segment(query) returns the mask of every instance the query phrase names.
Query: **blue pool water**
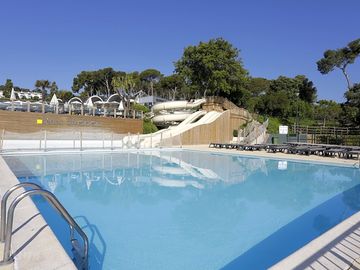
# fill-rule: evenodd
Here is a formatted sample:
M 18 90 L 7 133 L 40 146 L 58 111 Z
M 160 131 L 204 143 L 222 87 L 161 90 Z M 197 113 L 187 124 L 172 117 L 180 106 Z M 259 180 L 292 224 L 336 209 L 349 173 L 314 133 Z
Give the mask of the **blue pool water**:
M 137 152 L 15 156 L 9 156 L 5 159 L 21 181 L 33 181 L 53 192 L 84 229 L 90 239 L 90 269 L 266 269 L 360 209 L 360 170 L 353 168 L 246 157 L 181 150 L 162 150 Z M 35 202 L 70 255 L 69 233 L 66 225 L 43 200 L 36 198 Z

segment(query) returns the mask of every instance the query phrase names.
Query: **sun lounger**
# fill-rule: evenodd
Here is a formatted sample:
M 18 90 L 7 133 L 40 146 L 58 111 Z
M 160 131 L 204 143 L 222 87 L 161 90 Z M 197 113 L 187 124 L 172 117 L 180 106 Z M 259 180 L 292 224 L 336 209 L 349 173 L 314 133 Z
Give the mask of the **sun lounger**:
M 287 145 L 270 145 L 266 148 L 268 152 L 276 153 L 277 152 L 284 152 L 288 150 L 289 148 L 289 146 Z

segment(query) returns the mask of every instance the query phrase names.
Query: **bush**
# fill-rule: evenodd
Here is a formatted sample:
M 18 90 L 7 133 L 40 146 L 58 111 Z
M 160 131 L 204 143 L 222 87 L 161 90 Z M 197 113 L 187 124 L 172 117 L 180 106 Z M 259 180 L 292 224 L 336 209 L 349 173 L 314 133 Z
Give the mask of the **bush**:
M 150 111 L 150 109 L 145 106 L 141 104 L 135 103 L 136 104 L 132 104 L 132 109 L 138 111 L 143 111 L 141 112 L 146 113 Z
M 281 124 L 280 120 L 277 118 L 273 117 L 269 117 L 269 123 L 267 129 L 267 133 L 272 134 L 278 134 L 279 132 L 279 127 Z
M 147 134 L 156 132 L 157 130 L 158 132 L 158 128 L 151 122 L 152 121 L 148 119 L 144 119 L 143 122 L 143 134 Z

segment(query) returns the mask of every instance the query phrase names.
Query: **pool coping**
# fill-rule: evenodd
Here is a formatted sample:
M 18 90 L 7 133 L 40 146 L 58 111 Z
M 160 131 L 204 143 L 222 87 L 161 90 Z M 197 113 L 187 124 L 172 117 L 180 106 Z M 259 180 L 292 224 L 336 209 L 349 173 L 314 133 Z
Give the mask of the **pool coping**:
M 14 227 L 12 239 L 12 252 L 16 252 L 13 269 L 40 270 L 76 270 L 77 268 L 60 243 L 51 229 L 48 225 L 35 205 L 30 198 L 26 198 L 17 206 L 14 217 Z M 19 183 L 18 180 L 6 163 L 0 154 L 0 171 L 1 175 L 0 190 L 1 196 L 11 187 Z M 12 269 L 7 266 L 0 266 L 0 269 Z M 17 196 L 20 192 L 15 192 Z M 14 196 L 9 197 L 14 199 Z
M 316 262 L 328 252 L 331 252 L 333 248 L 343 240 L 351 233 L 359 228 L 360 220 L 360 212 L 357 212 L 342 222 L 327 231 L 299 249 L 269 268 L 271 270 L 298 269 L 304 269 L 304 267 L 310 267 L 311 264 Z M 360 255 L 356 252 L 358 255 L 346 264 L 346 266 L 341 269 L 353 269 L 352 266 L 360 262 Z M 352 255 L 344 254 L 351 258 Z

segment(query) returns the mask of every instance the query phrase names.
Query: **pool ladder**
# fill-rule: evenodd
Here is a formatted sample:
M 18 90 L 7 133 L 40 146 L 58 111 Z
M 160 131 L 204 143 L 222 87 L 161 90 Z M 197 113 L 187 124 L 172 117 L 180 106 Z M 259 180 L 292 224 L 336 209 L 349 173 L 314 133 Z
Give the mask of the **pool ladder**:
M 6 192 L 1 200 L 1 210 L 0 233 L 0 245 L 3 245 L 3 258 L 0 262 L 0 266 L 11 265 L 15 260 L 11 254 L 11 245 L 13 224 L 14 212 L 16 207 L 20 201 L 27 197 L 30 197 L 35 195 L 39 195 L 46 199 L 49 204 L 58 211 L 58 212 L 70 226 L 70 240 L 74 251 L 80 253 L 81 248 L 75 236 L 75 229 L 84 241 L 82 256 L 80 255 L 82 260 L 80 268 L 82 270 L 88 270 L 88 254 L 89 244 L 87 236 L 81 228 L 60 202 L 58 200 L 54 194 L 33 183 L 27 182 L 23 182 L 12 187 Z M 32 188 L 23 192 L 14 199 L 10 205 L 6 216 L 6 206 L 9 196 L 16 190 L 25 187 Z

